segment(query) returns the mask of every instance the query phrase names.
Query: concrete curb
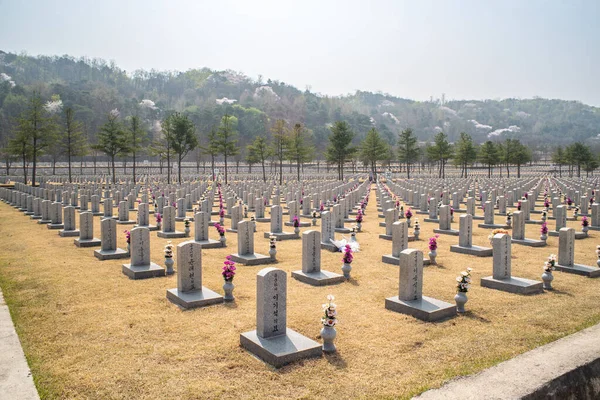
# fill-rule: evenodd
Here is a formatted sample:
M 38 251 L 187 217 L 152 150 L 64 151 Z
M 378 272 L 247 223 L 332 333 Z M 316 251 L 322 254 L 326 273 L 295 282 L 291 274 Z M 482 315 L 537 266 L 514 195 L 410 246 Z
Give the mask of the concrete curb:
M 8 307 L 5 302 L 0 289 L 0 399 L 38 400 L 39 396 L 36 389 L 17 334 L 14 327 L 9 311 Z
M 462 400 L 483 399 L 489 400 L 504 399 L 591 399 L 600 398 L 600 324 L 591 327 L 525 353 L 474 375 L 456 379 L 437 389 L 430 390 L 413 398 L 421 400 L 443 399 L 447 400 L 458 399 Z

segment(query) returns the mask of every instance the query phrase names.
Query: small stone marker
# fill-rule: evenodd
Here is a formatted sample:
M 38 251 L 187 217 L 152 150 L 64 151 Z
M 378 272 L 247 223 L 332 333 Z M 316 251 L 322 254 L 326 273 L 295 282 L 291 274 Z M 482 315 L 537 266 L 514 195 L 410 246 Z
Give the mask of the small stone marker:
M 492 240 L 493 244 L 493 276 L 481 278 L 481 286 L 517 294 L 533 294 L 543 292 L 543 286 L 542 282 L 512 276 L 511 271 L 512 266 L 511 251 L 511 239 L 509 235 L 505 234 L 495 234 Z
M 413 316 L 417 318 L 428 322 L 442 320 L 456 315 L 456 306 L 449 303 L 422 295 L 423 275 L 423 254 L 420 250 L 414 249 L 407 249 L 400 252 L 399 285 L 399 295 L 385 299 L 385 308 L 397 312 Z
M 117 247 L 117 222 L 112 218 L 105 218 L 101 220 L 101 249 L 94 251 L 94 256 L 100 260 L 118 259 L 127 258 L 129 257 L 129 252 Z
M 277 368 L 300 359 L 311 357 L 320 357 L 322 353 L 322 345 L 306 337 L 287 327 L 286 302 L 287 296 L 286 273 L 280 269 L 272 268 L 265 268 L 257 274 L 257 310 L 256 317 L 258 329 L 240 334 L 240 343 L 244 348 L 269 364 Z
M 574 259 L 575 231 L 573 228 L 561 228 L 559 238 L 559 242 L 558 261 L 555 267 L 556 270 L 569 273 L 586 276 L 592 278 L 600 277 L 600 269 L 594 266 L 590 266 L 578 264 L 575 264 Z
M 215 292 L 202 286 L 202 245 L 194 241 L 187 241 L 177 245 L 177 288 L 167 290 L 166 295 L 167 299 L 185 309 L 202 307 L 223 302 L 223 297 Z M 209 217 L 208 213 L 204 213 Z
M 80 215 L 80 231 L 79 238 L 74 240 L 74 244 L 78 247 L 95 247 L 101 245 L 101 241 L 98 239 L 93 237 L 93 214 L 90 212 L 81 212 Z
M 319 231 L 313 230 L 309 230 L 302 233 L 302 271 L 292 271 L 292 277 L 302 282 L 315 286 L 324 286 L 339 283 L 345 280 L 344 276 L 330 271 L 321 270 L 321 235 Z
M 165 276 L 165 269 L 158 265 L 150 261 L 150 232 L 148 228 L 137 227 L 130 230 L 130 246 L 131 264 L 122 264 L 122 272 L 131 279 L 143 279 L 162 276 Z
M 469 214 L 462 214 L 459 219 L 459 245 L 450 245 L 450 251 L 463 254 L 473 255 L 479 257 L 487 257 L 492 256 L 493 250 L 492 248 L 483 247 L 477 246 L 472 244 L 472 216 Z

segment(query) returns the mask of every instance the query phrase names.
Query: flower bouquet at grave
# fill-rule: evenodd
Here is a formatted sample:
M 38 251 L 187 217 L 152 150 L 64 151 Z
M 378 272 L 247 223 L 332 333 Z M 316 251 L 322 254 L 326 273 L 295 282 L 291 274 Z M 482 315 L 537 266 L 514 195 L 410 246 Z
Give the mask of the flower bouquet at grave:
M 361 209 L 360 208 L 357 212 L 356 219 L 355 219 L 357 224 L 359 224 L 363 222 L 363 214 Z
M 517 210 L 519 210 L 520 212 L 522 205 L 521 200 L 519 200 L 517 204 Z
M 429 240 L 428 247 L 431 252 L 435 252 L 437 250 L 438 246 L 437 240 L 439 237 L 439 235 L 437 233 L 436 235 L 430 238 Z
M 585 233 L 587 233 L 589 225 L 589 219 L 585 216 L 583 216 L 582 219 L 581 223 L 582 227 L 582 231 Z
M 353 260 L 353 252 L 351 246 L 348 244 L 346 244 L 344 248 L 344 254 L 342 260 L 344 264 L 351 264 Z
M 124 232 L 125 234 L 126 242 L 129 246 L 130 245 L 131 239 L 131 232 L 129 230 L 125 230 Z
M 547 260 L 544 264 L 543 268 L 545 272 L 550 273 L 555 269 L 555 266 L 557 261 L 557 257 L 555 254 L 551 254 L 547 259 Z
M 524 192 L 523 197 L 524 199 L 528 199 L 528 193 L 526 192 Z
M 400 219 L 403 219 L 405 214 L 404 211 L 404 207 L 402 206 L 400 206 L 399 213 Z
M 547 196 L 544 200 L 544 206 L 547 210 L 549 208 L 550 204 L 548 199 Z
M 319 211 L 322 212 L 323 212 L 325 207 L 323 202 L 320 202 L 320 204 Z
M 574 210 L 574 216 L 575 220 L 577 219 L 580 209 L 579 207 L 575 207 Z
M 276 236 L 270 236 L 269 239 L 269 245 L 270 249 L 276 249 Z
M 225 214 L 224 208 L 222 207 L 220 207 L 219 213 L 219 217 L 222 218 L 224 218 Z
M 590 208 L 594 202 L 594 197 L 590 197 L 589 201 L 590 205 Z
M 572 206 L 573 202 L 571 198 L 569 197 L 567 197 L 567 204 L 570 208 Z
M 295 228 L 299 228 L 300 224 L 299 218 L 296 216 L 294 216 L 292 222 L 293 220 L 293 227 Z
M 488 236 L 488 238 L 491 245 L 493 237 L 497 234 L 506 234 L 510 233 L 506 230 L 504 229 L 494 229 Z
M 410 219 L 413 215 L 413 214 L 410 208 L 409 207 L 405 213 L 405 217 L 408 219 Z
M 472 268 L 467 268 L 466 271 L 462 271 L 460 277 L 459 275 L 456 279 L 457 283 L 456 288 L 457 288 L 457 292 L 467 293 L 470 287 L 471 279 L 471 274 Z
M 596 254 L 598 258 L 597 263 L 597 264 L 600 268 L 600 245 L 597 245 L 596 250 Z
M 184 227 L 189 229 L 190 225 L 190 220 L 187 218 L 185 218 L 184 221 Z
M 545 240 L 547 237 L 548 230 L 547 223 L 545 222 L 543 222 L 540 229 L 541 236 L 541 240 Z
M 326 327 L 334 327 L 337 323 L 337 317 L 336 304 L 332 302 L 335 300 L 334 295 L 328 295 L 327 298 L 328 302 L 322 306 L 324 313 L 321 319 L 322 325 Z
M 222 275 L 224 279 L 224 280 L 229 282 L 232 281 L 235 275 L 236 268 L 235 266 L 235 262 L 231 260 L 231 256 L 229 255 L 228 255 L 225 260 L 222 269 Z
M 168 259 L 173 257 L 173 249 L 174 245 L 170 242 L 172 241 L 168 241 L 164 248 L 164 257 Z
M 512 212 L 508 211 L 507 210 L 506 217 L 506 222 L 508 226 L 512 220 Z
M 160 226 L 162 222 L 162 215 L 160 213 L 156 213 L 155 216 L 156 222 L 158 227 L 159 226 Z
M 453 222 L 454 218 L 454 208 L 452 207 L 450 207 L 450 213 L 451 219 Z
M 543 222 L 544 221 L 547 219 L 547 211 L 545 210 L 543 210 L 541 214 L 541 218 Z
M 218 233 L 219 233 L 220 237 L 224 237 L 225 235 L 225 228 L 220 224 L 219 223 L 215 223 L 214 226 Z

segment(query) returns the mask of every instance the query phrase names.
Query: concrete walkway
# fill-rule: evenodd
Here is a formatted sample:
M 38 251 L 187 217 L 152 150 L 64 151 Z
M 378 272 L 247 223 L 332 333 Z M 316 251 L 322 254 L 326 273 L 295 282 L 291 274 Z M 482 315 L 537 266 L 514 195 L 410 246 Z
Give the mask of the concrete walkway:
M 7 400 L 34 400 L 39 399 L 33 380 L 10 315 L 8 307 L 5 302 L 0 289 L 0 399 Z
M 598 398 L 600 391 L 600 324 L 599 324 L 530 351 L 474 375 L 454 380 L 439 388 L 428 391 L 414 398 L 420 400 L 442 399 L 447 400 L 461 400 L 484 399 L 488 400 L 505 399 L 556 399 L 575 398 L 579 399 Z

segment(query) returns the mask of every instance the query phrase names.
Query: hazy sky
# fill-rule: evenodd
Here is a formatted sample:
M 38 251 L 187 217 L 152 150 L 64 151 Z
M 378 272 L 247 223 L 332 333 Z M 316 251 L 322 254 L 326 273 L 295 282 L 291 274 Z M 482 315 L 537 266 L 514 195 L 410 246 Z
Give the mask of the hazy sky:
M 446 99 L 473 99 L 539 96 L 549 98 L 573 99 L 600 107 L 600 1 L 521 0 L 347 1 L 272 1 L 250 0 L 243 1 L 71 0 L 58 1 L 0 0 L 0 50 L 36 54 L 99 57 L 114 61 L 129 72 L 136 69 L 183 70 L 201 67 L 238 70 L 254 78 L 260 75 L 292 84 L 303 90 L 309 84 L 313 91 L 331 95 L 347 94 L 356 90 L 382 91 L 401 97 L 424 100 L 446 94 Z

